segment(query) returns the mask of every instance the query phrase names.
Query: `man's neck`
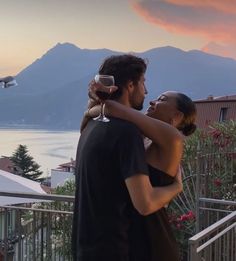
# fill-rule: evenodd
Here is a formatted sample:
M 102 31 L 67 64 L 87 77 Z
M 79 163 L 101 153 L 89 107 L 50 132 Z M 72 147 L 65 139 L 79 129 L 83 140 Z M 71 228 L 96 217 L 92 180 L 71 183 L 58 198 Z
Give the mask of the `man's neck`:
M 128 97 L 127 97 L 124 95 L 121 96 L 121 97 L 116 100 L 118 102 L 122 104 L 123 105 L 128 106 L 126 107 L 131 107 L 131 105 L 129 101 Z

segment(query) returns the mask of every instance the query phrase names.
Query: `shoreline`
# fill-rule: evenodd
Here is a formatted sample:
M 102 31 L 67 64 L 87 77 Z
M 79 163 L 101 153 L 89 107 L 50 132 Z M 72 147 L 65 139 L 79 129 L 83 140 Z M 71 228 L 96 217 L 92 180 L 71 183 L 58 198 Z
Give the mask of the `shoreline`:
M 45 131 L 65 132 L 80 132 L 79 127 L 78 129 L 62 128 L 56 128 L 44 126 L 35 125 L 31 125 L 13 124 L 3 124 L 5 125 L 0 125 L 0 130 L 22 130 Z

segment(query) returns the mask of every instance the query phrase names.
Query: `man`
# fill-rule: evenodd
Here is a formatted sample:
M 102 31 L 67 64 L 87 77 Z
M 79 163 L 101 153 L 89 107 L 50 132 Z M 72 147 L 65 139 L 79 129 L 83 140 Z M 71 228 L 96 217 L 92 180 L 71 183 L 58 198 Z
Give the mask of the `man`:
M 73 257 L 75 261 L 130 261 L 130 249 L 129 234 L 132 223 L 132 216 L 135 209 L 142 215 L 147 215 L 156 211 L 170 200 L 163 198 L 163 188 L 152 188 L 149 180 L 147 166 L 145 160 L 145 151 L 142 137 L 136 126 L 126 121 L 119 119 L 110 117 L 110 122 L 106 123 L 90 120 L 81 135 L 77 151 L 76 166 L 76 188 L 72 243 L 73 245 Z M 118 88 L 117 92 L 112 93 L 111 98 L 127 106 L 138 110 L 142 109 L 145 96 L 147 92 L 145 86 L 145 78 L 146 64 L 144 60 L 132 55 L 119 55 L 108 57 L 100 67 L 99 74 L 113 75 L 115 79 L 115 84 Z M 177 182 L 167 188 L 168 198 L 176 196 L 176 191 L 181 191 L 181 185 Z

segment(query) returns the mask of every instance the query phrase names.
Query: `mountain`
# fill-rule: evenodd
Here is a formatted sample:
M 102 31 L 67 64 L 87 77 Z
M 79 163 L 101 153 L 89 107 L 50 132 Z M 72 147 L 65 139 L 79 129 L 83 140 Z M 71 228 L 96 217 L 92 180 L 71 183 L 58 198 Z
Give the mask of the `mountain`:
M 81 49 L 72 44 L 68 43 L 62 44 L 58 43 L 56 46 L 51 49 L 39 59 L 27 67 L 17 75 L 17 81 L 21 87 L 18 91 L 18 93 L 31 94 L 41 94 L 58 88 L 71 82 L 73 82 L 92 74 L 96 72 L 100 63 L 103 58 L 117 52 L 115 52 L 105 49 L 95 50 Z
M 70 43 L 58 44 L 37 60 L 20 72 L 16 77 L 19 86 L 1 91 L 0 100 L 0 126 L 8 124 L 18 124 L 31 125 L 42 128 L 69 129 L 78 129 L 80 121 L 87 104 L 87 88 L 89 82 L 95 75 L 103 59 L 108 56 L 114 54 L 119 54 L 119 52 L 106 49 L 91 50 L 87 49 L 81 49 Z M 219 96 L 224 95 L 229 95 L 235 93 L 236 81 L 236 61 L 232 59 L 208 54 L 203 52 L 194 50 L 187 52 L 171 47 L 162 47 L 149 50 L 145 52 L 136 54 L 148 60 L 148 69 L 146 75 L 146 84 L 149 92 L 146 99 L 145 106 L 147 106 L 148 102 L 157 96 L 162 92 L 168 90 L 174 90 L 182 92 L 188 95 L 193 99 L 204 98 L 209 95 Z

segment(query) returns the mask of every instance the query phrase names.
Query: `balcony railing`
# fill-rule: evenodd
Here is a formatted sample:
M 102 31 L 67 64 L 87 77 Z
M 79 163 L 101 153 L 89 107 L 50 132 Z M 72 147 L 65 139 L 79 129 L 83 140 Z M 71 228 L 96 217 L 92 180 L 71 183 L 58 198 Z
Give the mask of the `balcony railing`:
M 203 198 L 200 198 L 199 203 L 200 223 L 200 227 L 205 229 L 189 239 L 190 256 L 189 259 L 191 261 L 235 261 L 236 259 L 236 202 L 224 200 L 219 200 Z
M 40 261 L 44 260 L 57 261 L 63 260 L 68 261 L 72 260 L 71 253 L 71 228 L 72 222 L 74 197 L 69 196 L 49 195 L 0 192 L 0 196 L 9 196 L 14 197 L 29 198 L 42 201 L 35 203 L 29 204 L 22 206 L 0 206 L 0 260 L 9 261 Z M 200 198 L 199 211 L 200 214 L 207 219 L 201 218 L 205 225 L 211 225 L 190 239 L 190 261 L 235 261 L 236 252 L 236 202 L 229 201 Z M 209 218 L 214 211 L 219 214 L 211 216 L 222 219 L 214 224 L 214 219 Z
M 71 226 L 72 222 L 74 197 L 67 196 L 51 195 L 12 193 L 0 192 L 0 196 L 6 196 L 37 199 L 43 201 L 35 203 L 29 204 L 23 207 L 21 206 L 0 206 L 0 260 L 9 261 L 38 261 L 47 260 L 49 261 L 72 260 L 70 242 L 71 244 Z

